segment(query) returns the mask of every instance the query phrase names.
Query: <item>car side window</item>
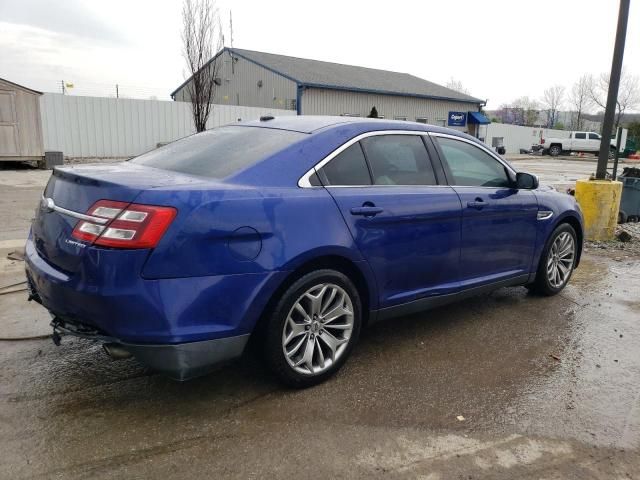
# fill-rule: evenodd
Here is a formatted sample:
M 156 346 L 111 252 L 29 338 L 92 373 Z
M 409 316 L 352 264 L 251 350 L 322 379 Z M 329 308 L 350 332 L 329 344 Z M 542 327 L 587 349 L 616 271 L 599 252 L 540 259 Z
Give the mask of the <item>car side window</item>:
M 452 185 L 463 186 L 504 187 L 510 187 L 511 184 L 504 165 L 487 153 L 477 147 L 465 142 L 443 137 L 434 137 L 444 155 L 444 159 L 453 177 L 450 182 Z
M 327 186 L 335 185 L 350 186 L 371 185 L 371 180 L 369 172 L 363 152 L 360 143 L 355 143 L 340 153 L 319 170 L 318 174 L 322 183 Z
M 577 139 L 586 139 L 586 133 L 582 132 L 578 132 L 577 134 L 576 132 L 574 138 Z
M 599 135 L 595 133 L 589 133 L 589 139 L 594 140 L 599 140 L 601 139 L 600 135 Z
M 420 136 L 414 135 L 381 135 L 364 138 L 361 142 L 371 169 L 374 185 L 437 185 L 435 174 L 425 146 Z

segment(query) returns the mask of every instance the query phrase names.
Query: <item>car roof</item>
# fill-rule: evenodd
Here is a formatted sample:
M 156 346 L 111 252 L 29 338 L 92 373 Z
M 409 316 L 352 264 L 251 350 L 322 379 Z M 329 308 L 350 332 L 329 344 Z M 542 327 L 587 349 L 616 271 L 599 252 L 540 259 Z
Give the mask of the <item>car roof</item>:
M 334 126 L 349 124 L 364 127 L 370 127 L 371 130 L 379 130 L 391 127 L 392 129 L 407 128 L 414 130 L 427 131 L 431 131 L 431 127 L 435 126 L 415 122 L 369 118 L 358 117 L 338 116 L 293 115 L 280 117 L 264 116 L 261 120 L 241 122 L 236 125 L 245 126 L 260 127 L 295 131 L 303 133 L 313 133 L 319 130 Z
M 432 132 L 458 136 L 478 142 L 478 139 L 458 130 L 427 124 L 409 121 L 378 119 L 374 118 L 337 116 L 292 115 L 279 117 L 265 116 L 260 120 L 241 122 L 231 125 L 242 126 L 268 128 L 293 131 L 308 134 L 315 134 L 333 129 L 346 127 L 355 132 L 361 132 L 385 130 L 412 130 L 420 132 Z

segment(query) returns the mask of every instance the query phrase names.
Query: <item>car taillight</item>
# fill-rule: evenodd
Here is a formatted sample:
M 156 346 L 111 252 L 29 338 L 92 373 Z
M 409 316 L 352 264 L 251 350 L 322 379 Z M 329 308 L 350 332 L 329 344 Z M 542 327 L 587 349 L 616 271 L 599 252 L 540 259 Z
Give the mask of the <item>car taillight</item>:
M 176 208 L 137 204 L 105 200 L 99 200 L 88 210 L 87 215 L 108 220 L 102 224 L 88 220 L 80 220 L 71 234 L 74 238 L 102 246 L 121 248 L 151 248 L 155 247 L 177 214 Z

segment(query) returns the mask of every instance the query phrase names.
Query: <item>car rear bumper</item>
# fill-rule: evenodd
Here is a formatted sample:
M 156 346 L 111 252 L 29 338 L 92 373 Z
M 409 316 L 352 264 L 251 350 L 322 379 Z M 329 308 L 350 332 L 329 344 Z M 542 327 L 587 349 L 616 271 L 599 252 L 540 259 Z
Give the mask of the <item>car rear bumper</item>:
M 123 342 L 116 338 L 108 336 L 84 326 L 56 318 L 52 322 L 52 326 L 55 333 L 74 336 L 100 342 L 111 347 L 116 346 L 132 355 L 141 363 L 176 380 L 183 381 L 206 373 L 241 356 L 249 339 L 249 334 L 210 340 L 199 341 L 179 344 L 140 344 Z
M 42 304 L 54 318 L 53 325 L 58 332 L 87 338 L 107 344 L 114 344 L 130 353 L 141 362 L 174 378 L 182 380 L 205 372 L 218 365 L 241 355 L 248 339 L 268 300 L 286 272 L 269 272 L 198 277 L 147 279 L 141 277 L 142 262 L 126 252 L 88 247 L 87 258 L 75 273 L 62 272 L 42 258 L 29 237 L 25 249 L 25 267 L 32 298 Z

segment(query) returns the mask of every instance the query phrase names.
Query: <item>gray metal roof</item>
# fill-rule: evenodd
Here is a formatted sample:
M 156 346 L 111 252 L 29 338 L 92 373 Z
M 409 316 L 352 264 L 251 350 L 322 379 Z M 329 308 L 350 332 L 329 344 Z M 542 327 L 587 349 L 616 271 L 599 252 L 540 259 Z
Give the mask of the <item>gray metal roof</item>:
M 463 101 L 479 104 L 484 101 L 409 74 L 315 60 L 234 48 L 226 48 L 222 51 L 229 51 L 239 57 L 251 61 L 285 77 L 303 86 L 395 95 L 444 99 L 456 101 Z M 171 94 L 174 95 L 182 85 Z

